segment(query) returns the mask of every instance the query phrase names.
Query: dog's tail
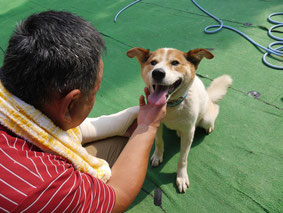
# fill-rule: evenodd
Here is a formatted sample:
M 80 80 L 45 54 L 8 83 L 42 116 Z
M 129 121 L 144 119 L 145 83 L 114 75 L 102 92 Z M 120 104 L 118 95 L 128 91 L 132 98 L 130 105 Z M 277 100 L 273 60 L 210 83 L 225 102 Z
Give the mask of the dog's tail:
M 209 96 L 212 101 L 212 102 L 216 103 L 222 99 L 225 95 L 226 94 L 229 87 L 232 83 L 232 78 L 228 75 L 223 75 L 213 80 L 209 87 L 207 88 L 207 92 Z

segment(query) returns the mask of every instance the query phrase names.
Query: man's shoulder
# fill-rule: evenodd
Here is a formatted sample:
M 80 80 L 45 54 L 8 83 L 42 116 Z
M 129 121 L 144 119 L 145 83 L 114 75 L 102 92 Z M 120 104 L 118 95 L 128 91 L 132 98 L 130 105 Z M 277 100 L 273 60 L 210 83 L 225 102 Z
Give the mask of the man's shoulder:
M 8 206 L 11 206 L 10 210 L 17 208 L 21 202 L 34 196 L 39 196 L 38 193 L 42 192 L 57 179 L 57 186 L 61 185 L 59 182 L 60 180 L 62 185 L 64 181 L 64 175 L 68 175 L 74 170 L 71 165 L 64 159 L 59 156 L 43 152 L 37 147 L 25 140 L 19 137 L 10 131 L 2 127 L 0 129 L 0 179 L 2 180 L 0 183 L 0 192 L 4 197 L 0 197 L 0 202 Z
M 58 210 L 67 209 L 85 209 L 92 208 L 92 210 L 98 210 L 102 209 L 106 212 L 111 211 L 115 202 L 115 193 L 113 189 L 102 182 L 88 174 L 75 170 L 73 166 L 66 160 L 59 156 L 44 152 L 32 144 L 21 138 L 11 134 L 9 131 L 0 130 L 0 171 L 0 177 L 3 181 L 0 184 L 0 192 L 6 197 L 0 197 L 0 203 L 12 207 L 7 210 L 24 210 L 37 211 L 38 209 L 51 210 L 55 208 Z M 50 203 L 42 202 L 49 199 Z
M 2 169 L 6 171 L 5 173 L 1 173 L 0 177 L 5 179 L 5 180 L 18 183 L 18 179 L 22 178 L 33 185 L 39 185 L 45 181 L 51 180 L 59 174 L 63 172 L 73 166 L 66 160 L 59 156 L 48 153 L 42 151 L 37 147 L 31 143 L 17 136 L 9 130 L 0 127 L 0 161 Z

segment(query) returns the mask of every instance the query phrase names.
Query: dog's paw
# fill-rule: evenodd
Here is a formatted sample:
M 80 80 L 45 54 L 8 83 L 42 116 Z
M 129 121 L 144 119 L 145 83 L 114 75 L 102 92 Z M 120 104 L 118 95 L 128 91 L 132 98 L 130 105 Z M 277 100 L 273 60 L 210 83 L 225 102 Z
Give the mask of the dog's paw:
M 206 129 L 206 133 L 209 134 L 213 132 L 214 128 L 212 127 L 208 128 L 210 129 Z
M 155 151 L 151 158 L 152 166 L 155 167 L 156 167 L 163 162 L 163 155 L 161 154 L 157 154 L 157 152 Z
M 189 179 L 187 174 L 182 175 L 178 176 L 177 175 L 176 182 L 177 186 L 180 193 L 184 192 L 185 193 L 190 184 Z

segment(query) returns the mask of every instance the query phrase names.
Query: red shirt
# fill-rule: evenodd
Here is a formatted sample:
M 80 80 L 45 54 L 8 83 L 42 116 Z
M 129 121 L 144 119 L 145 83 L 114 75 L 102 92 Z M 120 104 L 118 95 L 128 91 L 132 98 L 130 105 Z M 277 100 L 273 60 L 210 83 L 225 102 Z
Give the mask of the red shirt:
M 20 138 L 2 126 L 0 126 L 0 212 L 49 212 L 47 213 L 56 212 L 111 212 L 115 203 L 115 193 L 112 188 L 98 179 L 86 173 L 81 172 L 77 170 L 65 159 L 59 156 L 43 152 L 39 148 L 28 142 Z

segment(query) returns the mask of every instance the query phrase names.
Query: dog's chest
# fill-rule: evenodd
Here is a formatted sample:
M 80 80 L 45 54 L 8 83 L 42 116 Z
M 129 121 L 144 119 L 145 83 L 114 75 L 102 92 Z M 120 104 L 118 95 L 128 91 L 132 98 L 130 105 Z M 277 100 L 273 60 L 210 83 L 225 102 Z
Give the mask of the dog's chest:
M 187 101 L 189 100 L 186 100 L 178 106 L 176 107 L 167 107 L 167 110 L 166 115 L 162 122 L 170 129 L 176 130 L 180 130 L 184 128 L 188 128 L 190 125 L 194 125 L 193 124 L 196 119 L 198 113 L 196 111 L 195 113 L 194 107 Z

